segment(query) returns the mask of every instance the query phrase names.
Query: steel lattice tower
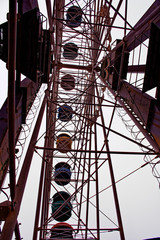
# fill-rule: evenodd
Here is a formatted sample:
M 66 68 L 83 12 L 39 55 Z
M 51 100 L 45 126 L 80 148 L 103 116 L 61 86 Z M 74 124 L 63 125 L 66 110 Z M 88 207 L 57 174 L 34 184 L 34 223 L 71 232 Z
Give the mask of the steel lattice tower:
M 88 0 L 72 1 L 58 0 L 52 1 L 46 0 L 47 18 L 41 13 L 37 0 L 11 0 L 9 4 L 8 20 L 0 25 L 0 59 L 6 63 L 8 71 L 8 97 L 0 111 L 0 142 L 1 146 L 0 157 L 1 170 L 0 175 L 1 191 L 6 198 L 0 202 L 0 218 L 2 225 L 0 240 L 11 239 L 14 231 L 17 239 L 21 239 L 18 221 L 18 217 L 33 158 L 39 158 L 41 163 L 41 169 L 35 169 L 35 174 L 39 179 L 37 202 L 33 232 L 33 239 L 112 239 L 110 233 L 114 234 L 113 239 L 125 239 L 125 228 L 123 224 L 120 201 L 117 188 L 119 183 L 143 167 L 150 165 L 159 184 L 159 175 L 157 167 L 159 160 L 160 132 L 159 130 L 160 120 L 159 58 L 160 54 L 160 1 L 156 0 L 134 26 L 128 22 L 128 1 L 98 0 L 94 1 Z M 136 169 L 121 175 L 122 166 L 116 161 L 131 155 L 133 159 L 138 156 L 142 156 L 144 160 Z M 117 119 L 117 113 L 130 133 L 123 132 L 123 127 L 118 126 Z M 156 89 L 156 94 L 149 93 Z M 9 183 L 9 188 L 4 188 Z M 28 148 L 24 147 L 27 142 Z

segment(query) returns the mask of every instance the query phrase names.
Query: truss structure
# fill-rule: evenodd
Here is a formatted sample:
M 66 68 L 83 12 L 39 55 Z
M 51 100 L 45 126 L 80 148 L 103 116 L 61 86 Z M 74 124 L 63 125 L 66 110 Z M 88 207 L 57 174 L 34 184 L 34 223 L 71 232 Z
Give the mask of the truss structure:
M 48 27 L 46 28 L 46 18 L 40 13 L 38 1 L 24 1 L 18 1 L 18 24 L 17 17 L 16 1 L 10 1 L 7 43 L 9 47 L 7 61 L 5 57 L 5 44 L 4 40 L 6 25 L 1 25 L 0 31 L 1 37 L 0 54 L 2 60 L 8 63 L 8 107 L 9 111 L 6 117 L 9 121 L 7 127 L 1 120 L 2 130 L 6 129 L 5 138 L 1 136 L 1 151 L 0 155 L 1 167 L 1 190 L 8 200 L 0 202 L 0 217 L 3 222 L 0 240 L 11 239 L 14 231 L 17 239 L 21 239 L 18 222 L 18 216 L 33 156 L 41 160 L 41 171 L 35 170 L 35 175 L 39 175 L 39 181 L 35 219 L 33 230 L 33 240 L 40 239 L 125 239 L 125 229 L 123 225 L 120 200 L 118 194 L 118 184 L 124 181 L 133 174 L 150 165 L 159 184 L 159 175 L 158 171 L 160 138 L 159 127 L 159 73 L 158 69 L 160 48 L 157 43 L 160 38 L 160 1 L 156 0 L 134 27 L 128 21 L 127 10 L 129 1 L 88 0 L 72 1 L 58 0 L 52 1 L 46 0 Z M 23 23 L 31 32 L 30 36 L 31 42 L 27 45 L 31 48 L 26 52 L 23 48 L 29 41 L 19 40 L 20 47 L 16 46 L 16 37 L 23 36 Z M 135 160 L 139 155 L 143 160 L 133 169 L 125 166 L 128 156 Z M 24 159 L 22 155 L 27 136 L 31 129 L 32 121 L 36 118 Z M 33 72 L 24 67 L 28 62 L 33 63 Z M 27 22 L 29 18 L 29 13 L 35 20 L 35 26 Z M 123 167 L 119 162 L 122 158 L 125 162 L 124 174 L 120 174 Z M 121 123 L 122 121 L 131 134 L 126 133 Z M 27 76 L 27 80 L 21 81 L 21 73 Z M 33 40 L 31 35 L 36 31 L 37 40 Z M 148 93 L 155 87 L 158 93 Z M 10 188 L 4 189 L 9 180 Z M 6 112 L 7 105 L 2 106 Z M 3 180 L 9 176 L 7 183 Z M 39 98 L 43 98 L 40 105 Z M 23 108 L 25 104 L 25 118 Z M 0 115 L 4 117 L 2 109 Z M 26 59 L 26 54 L 31 57 Z M 154 62 L 154 67 L 149 63 Z M 22 119 L 17 117 L 22 114 Z M 120 116 L 119 121 L 116 112 Z

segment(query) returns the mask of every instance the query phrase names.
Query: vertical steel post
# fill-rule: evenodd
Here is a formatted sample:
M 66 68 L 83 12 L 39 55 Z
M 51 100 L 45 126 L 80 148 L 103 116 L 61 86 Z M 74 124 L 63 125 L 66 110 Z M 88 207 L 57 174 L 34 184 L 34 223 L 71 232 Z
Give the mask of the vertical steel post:
M 37 202 L 37 205 L 35 219 L 34 227 L 33 236 L 33 240 L 36 240 L 37 238 L 38 225 L 39 221 L 40 212 L 40 208 L 42 197 L 42 190 L 44 178 L 44 174 L 45 164 L 44 160 L 42 158 L 41 174 L 40 176 L 39 187 Z
M 119 228 L 121 240 L 125 240 L 124 232 L 123 227 L 121 215 L 119 203 L 118 196 L 117 192 L 115 179 L 114 175 L 114 171 L 113 169 L 111 157 L 109 153 L 110 152 L 109 147 L 107 135 L 105 128 L 105 123 L 103 115 L 102 108 L 100 108 L 100 114 L 103 127 L 104 138 L 107 152 L 109 168 L 110 172 L 111 179 L 113 192 L 115 205 L 116 209 L 117 216 Z M 97 90 L 97 94 L 99 103 L 100 104 L 98 89 L 95 90 Z
M 98 148 L 97 143 L 97 126 L 95 121 L 94 125 L 95 143 L 94 142 L 95 146 L 95 169 L 96 173 L 95 171 L 96 179 L 96 207 L 97 223 L 96 221 L 97 227 L 97 239 L 99 240 L 100 238 L 100 223 L 99 208 L 99 183 L 98 168 L 98 163 L 97 148 Z
M 20 233 L 18 221 L 17 220 L 15 227 L 15 234 L 16 240 L 21 240 L 22 239 Z
M 125 15 L 124 28 L 124 38 L 126 35 L 127 21 L 127 14 L 128 4 L 128 0 L 126 0 L 125 3 Z
M 11 200 L 13 200 L 15 196 L 15 186 L 16 182 L 15 175 L 15 78 L 16 58 L 16 0 L 10 0 L 9 3 L 9 9 L 8 30 L 8 144 L 9 158 L 10 178 L 10 186 Z

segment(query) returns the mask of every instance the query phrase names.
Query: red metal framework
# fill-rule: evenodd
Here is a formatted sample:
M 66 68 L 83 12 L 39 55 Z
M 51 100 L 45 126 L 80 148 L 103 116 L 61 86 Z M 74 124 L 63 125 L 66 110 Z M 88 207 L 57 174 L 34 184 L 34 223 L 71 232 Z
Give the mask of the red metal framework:
M 1 172 L 2 191 L 5 195 L 10 194 L 6 201 L 0 202 L 0 217 L 3 221 L 1 239 L 11 239 L 14 231 L 17 239 L 21 239 L 19 228 L 17 220 L 34 152 L 41 161 L 41 168 L 40 173 L 36 172 L 39 177 L 39 182 L 36 211 L 33 232 L 33 239 L 119 239 L 124 240 L 126 235 L 122 219 L 121 206 L 118 195 L 118 183 L 150 164 L 159 183 L 159 174 L 156 167 L 159 162 L 159 118 L 159 98 L 142 92 L 145 86 L 150 84 L 146 69 L 146 61 L 152 61 L 152 56 L 146 54 L 153 45 L 150 39 L 159 39 L 160 9 L 160 2 L 156 0 L 146 13 L 134 27 L 129 23 L 127 17 L 128 1 L 108 1 L 76 0 L 70 1 L 58 0 L 52 1 L 46 0 L 46 4 L 49 26 L 49 30 L 43 29 L 43 17 L 38 10 L 34 11 L 33 15 L 38 23 L 37 32 L 37 42 L 32 41 L 38 63 L 34 73 L 35 78 L 30 80 L 36 82 L 29 88 L 27 84 L 27 109 L 25 117 L 29 111 L 34 111 L 31 107 L 39 89 L 43 82 L 46 86 L 43 99 L 23 163 L 19 170 L 19 175 L 16 176 L 16 159 L 15 150 L 19 152 L 19 147 L 15 146 L 22 127 L 21 122 L 17 131 L 15 124 L 16 114 L 14 101 L 21 90 L 21 82 L 17 91 L 15 90 L 15 70 L 16 72 L 16 87 L 20 79 L 20 70 L 16 68 L 16 52 L 18 58 L 20 53 L 16 49 L 16 37 L 24 23 L 22 15 L 38 6 L 37 1 L 29 1 L 18 1 L 18 16 L 16 8 L 16 1 L 10 1 L 8 28 L 9 32 L 8 39 L 8 90 L 8 105 L 9 109 L 8 118 L 8 147 L 9 151 L 6 159 L 1 160 L 1 165 L 9 162 L 9 186 L 10 193 L 4 189 L 6 170 Z M 144 156 L 145 164 L 141 161 L 135 170 L 130 170 L 123 175 L 120 174 L 121 170 L 116 161 L 120 158 L 127 156 L 133 157 Z M 116 127 L 116 110 L 134 138 L 123 132 L 123 127 Z M 121 32 L 121 40 L 113 38 L 116 30 Z M 19 101 L 20 111 L 23 106 L 25 92 Z M 150 31 L 153 22 L 156 26 L 156 30 Z M 158 97 L 159 90 L 158 79 L 156 83 Z M 2 142 L 1 146 L 5 145 L 6 137 Z M 41 123 L 45 115 L 46 123 Z M 4 41 L 1 37 L 3 51 Z M 39 134 L 40 128 L 42 128 L 43 133 Z M 43 138 L 44 145 L 40 144 Z M 151 38 L 151 33 L 156 35 Z M 16 22 L 18 27 L 16 32 Z

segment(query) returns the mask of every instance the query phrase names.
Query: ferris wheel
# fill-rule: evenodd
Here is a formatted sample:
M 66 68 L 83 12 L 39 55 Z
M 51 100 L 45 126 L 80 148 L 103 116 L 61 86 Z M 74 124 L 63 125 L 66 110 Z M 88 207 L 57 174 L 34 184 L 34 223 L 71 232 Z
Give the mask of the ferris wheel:
M 39 159 L 41 167 L 33 170 L 35 177 L 39 177 L 39 185 L 34 187 L 38 189 L 33 230 L 33 240 L 40 239 L 101 239 L 120 240 L 129 239 L 125 228 L 127 220 L 126 214 L 132 194 L 127 184 L 131 178 L 149 166 L 159 185 L 159 174 L 158 170 L 160 138 L 159 127 L 160 123 L 159 112 L 159 59 L 160 49 L 159 45 L 160 35 L 160 2 L 156 0 L 136 24 L 130 24 L 128 12 L 130 1 L 78 0 L 67 1 L 63 0 L 46 1 L 47 16 L 49 25 L 47 26 L 46 18 L 40 11 L 41 1 L 24 1 L 18 1 L 18 19 L 16 19 L 16 1 L 10 5 L 10 17 L 8 21 L 0 25 L 0 57 L 3 61 L 8 63 L 9 79 L 14 85 L 9 85 L 9 112 L 7 116 L 7 103 L 4 104 L 0 113 L 2 130 L 7 135 L 1 134 L 1 150 L 0 160 L 2 172 L 0 176 L 2 192 L 8 199 L 0 203 L 0 215 L 2 223 L 1 239 L 11 239 L 14 231 L 17 240 L 21 238 L 18 222 L 18 216 L 26 183 L 31 166 L 32 158 Z M 9 188 L 5 190 L 5 175 L 9 175 Z M 28 148 L 23 158 L 24 146 L 28 140 Z M 21 73 L 27 77 L 23 81 L 20 77 Z M 9 118 L 9 125 L 5 123 L 4 118 Z M 13 74 L 15 67 L 16 71 L 16 83 Z M 15 125 L 10 121 L 14 115 Z M 9 54 L 14 47 L 13 56 Z M 30 140 L 26 138 L 32 132 Z M 12 101 L 15 96 L 15 106 Z

